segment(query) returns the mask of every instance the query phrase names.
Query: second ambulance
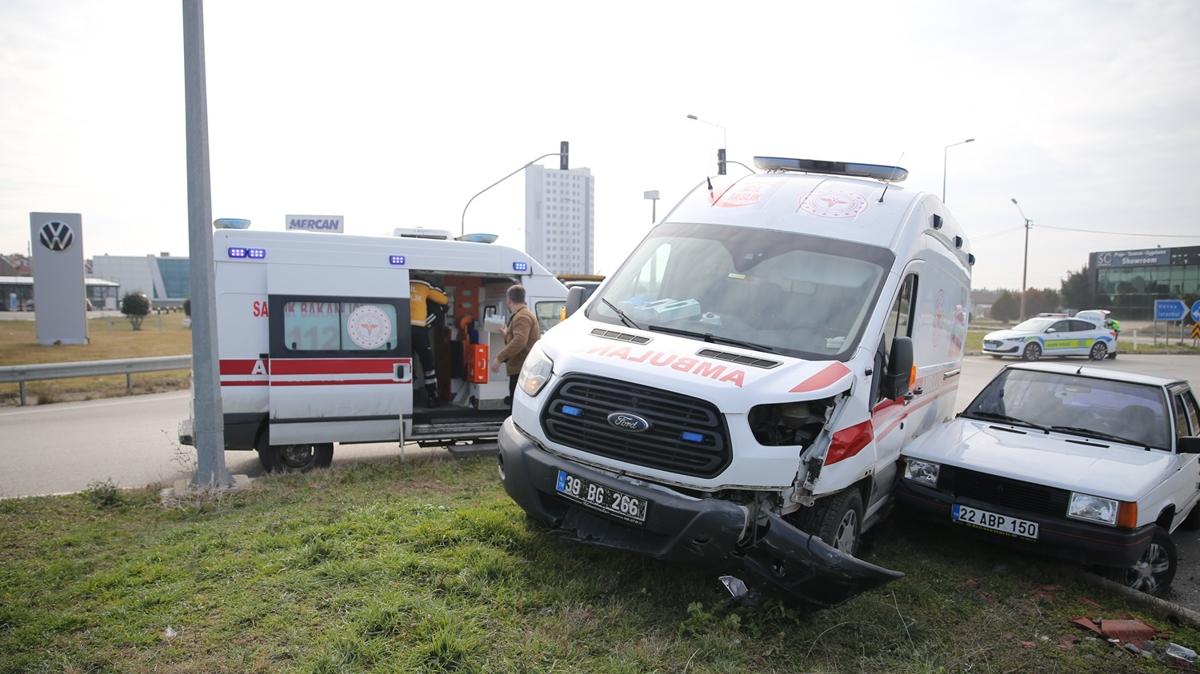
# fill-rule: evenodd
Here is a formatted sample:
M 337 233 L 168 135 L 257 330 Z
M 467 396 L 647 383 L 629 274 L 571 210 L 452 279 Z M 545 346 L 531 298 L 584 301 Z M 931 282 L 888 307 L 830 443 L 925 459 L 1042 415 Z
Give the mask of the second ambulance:
M 577 290 L 568 297 L 569 318 L 538 342 L 521 372 L 511 415 L 500 431 L 499 473 L 506 491 L 528 514 L 577 540 L 665 559 L 739 569 L 753 579 L 816 605 L 833 605 L 902 575 L 854 557 L 862 534 L 889 511 L 902 447 L 952 417 L 967 327 L 971 265 L 974 261 L 961 228 L 936 197 L 895 186 L 908 172 L 897 167 L 759 156 L 759 172 L 728 183 L 702 182 L 672 210 L 582 308 Z

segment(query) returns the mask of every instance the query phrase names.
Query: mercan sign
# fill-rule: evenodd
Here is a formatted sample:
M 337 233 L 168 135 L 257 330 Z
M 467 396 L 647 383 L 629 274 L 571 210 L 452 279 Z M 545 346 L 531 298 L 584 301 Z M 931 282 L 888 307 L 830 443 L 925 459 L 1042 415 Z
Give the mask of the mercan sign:
M 286 230 L 293 230 L 323 232 L 330 232 L 343 233 L 343 216 L 337 215 L 286 215 Z

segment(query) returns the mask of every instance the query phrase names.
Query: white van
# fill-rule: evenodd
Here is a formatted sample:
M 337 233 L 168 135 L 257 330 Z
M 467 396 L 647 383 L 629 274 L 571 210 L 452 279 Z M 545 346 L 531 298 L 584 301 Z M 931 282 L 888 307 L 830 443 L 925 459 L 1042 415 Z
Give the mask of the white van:
M 901 449 L 917 436 L 952 418 L 970 306 L 970 269 L 974 261 L 961 228 L 935 196 L 895 187 L 908 173 L 898 167 L 757 157 L 759 172 L 724 185 L 702 183 L 677 205 L 579 311 L 578 290 L 568 296 L 568 319 L 535 346 L 520 376 L 512 416 L 500 430 L 500 475 L 507 493 L 530 515 L 581 541 L 669 559 L 738 566 L 779 589 L 817 604 L 832 605 L 901 575 L 854 558 L 860 535 L 888 512 Z
M 546 330 L 558 322 L 568 290 L 527 254 L 502 246 L 417 236 L 370 237 L 298 232 L 265 232 L 219 229 L 214 232 L 215 281 L 220 378 L 227 450 L 257 450 L 266 470 L 303 470 L 330 464 L 334 443 L 411 442 L 435 446 L 493 440 L 509 411 L 507 375 L 489 371 L 488 358 L 502 348 L 506 289 L 515 282 L 525 286 L 528 304 Z M 412 355 L 410 321 L 410 280 L 422 279 L 442 289 L 450 300 L 432 334 L 439 405 L 414 404 L 414 389 L 424 392 L 423 369 Z M 181 427 L 181 442 L 191 444 L 190 422 Z

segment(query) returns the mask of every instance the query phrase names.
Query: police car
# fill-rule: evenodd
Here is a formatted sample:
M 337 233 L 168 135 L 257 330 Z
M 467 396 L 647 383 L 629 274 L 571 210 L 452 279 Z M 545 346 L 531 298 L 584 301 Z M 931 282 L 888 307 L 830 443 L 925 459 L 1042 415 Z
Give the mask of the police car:
M 1116 356 L 1117 348 L 1115 333 L 1099 322 L 1079 317 L 1036 317 L 1021 323 L 1012 328 L 989 333 L 984 337 L 982 351 L 996 358 L 1014 356 L 1029 361 L 1036 361 L 1044 355 L 1053 356 L 1086 356 L 1097 361 Z

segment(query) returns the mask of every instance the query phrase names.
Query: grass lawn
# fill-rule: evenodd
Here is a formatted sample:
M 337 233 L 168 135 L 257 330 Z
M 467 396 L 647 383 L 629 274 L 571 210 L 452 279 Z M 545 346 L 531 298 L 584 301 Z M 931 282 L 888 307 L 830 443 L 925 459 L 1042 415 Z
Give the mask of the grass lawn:
M 158 508 L 152 491 L 106 492 L 0 502 L 0 672 L 270 672 L 514 672 L 1090 671 L 1153 671 L 1162 665 L 1124 653 L 1066 623 L 1071 617 L 1142 617 L 1184 645 L 1200 646 L 1200 632 L 1147 617 L 1120 598 L 1075 581 L 1059 567 L 900 520 L 875 535 L 864 557 L 909 574 L 907 578 L 830 611 L 809 612 L 770 600 L 761 608 L 727 608 L 714 574 L 560 540 L 530 523 L 499 487 L 492 457 L 353 466 L 300 476 L 270 477 L 217 503 L 172 509 Z
M 37 344 L 34 321 L 14 320 L 0 321 L 0 366 L 27 364 L 179 355 L 191 353 L 191 332 L 182 325 L 184 314 L 177 312 L 147 316 L 140 331 L 134 331 L 124 317 L 90 319 L 88 325 L 89 345 L 44 346 Z M 41 403 L 126 395 L 125 376 L 66 379 L 27 383 L 27 395 Z M 188 370 L 134 375 L 134 393 L 144 393 L 188 387 Z M 18 395 L 17 384 L 0 384 L 0 404 L 16 404 Z

